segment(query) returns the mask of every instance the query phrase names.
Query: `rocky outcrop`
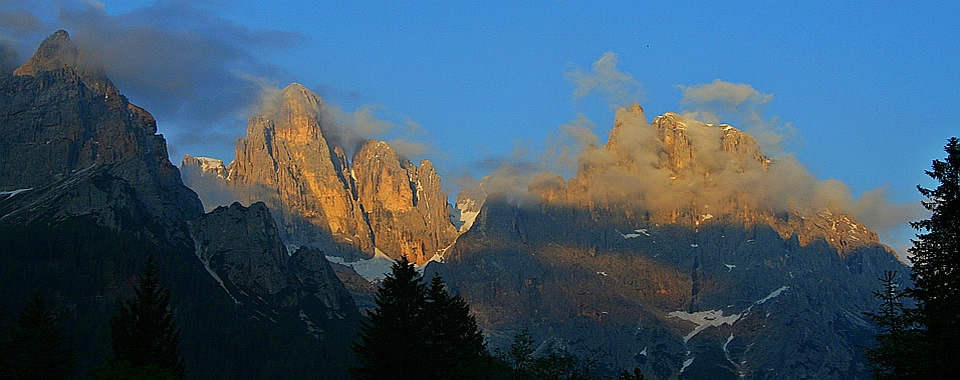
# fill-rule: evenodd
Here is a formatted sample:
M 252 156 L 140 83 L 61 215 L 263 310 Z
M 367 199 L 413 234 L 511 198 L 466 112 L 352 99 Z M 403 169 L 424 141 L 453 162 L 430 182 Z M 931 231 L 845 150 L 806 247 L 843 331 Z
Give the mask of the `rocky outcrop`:
M 355 185 L 346 168 L 347 160 L 342 147 L 329 145 L 320 126 L 322 99 L 299 84 L 292 84 L 283 90 L 277 107 L 262 115 L 251 117 L 248 124 L 247 136 L 238 140 L 235 159 L 228 167 L 231 186 L 237 189 L 242 203 L 265 201 L 278 219 L 284 236 L 290 244 L 322 247 L 328 253 L 351 257 L 362 253 L 373 254 L 373 237 L 362 208 L 355 195 Z
M 414 263 L 423 264 L 437 254 L 441 254 L 456 237 L 456 231 L 448 218 L 446 194 L 441 189 L 440 179 L 429 160 L 421 160 L 419 168 L 405 159 L 400 159 L 392 148 L 384 142 L 370 139 L 363 143 L 355 155 L 352 166 L 358 188 L 358 197 L 367 212 L 368 220 L 376 238 L 378 248 L 397 256 L 404 255 Z
M 418 166 L 401 157 L 383 141 L 369 140 L 359 146 L 351 162 L 342 143 L 325 133 L 324 103 L 317 95 L 295 82 L 284 89 L 274 107 L 267 107 L 265 113 L 250 118 L 246 136 L 237 142 L 235 159 L 228 167 L 226 176 L 203 170 L 203 163 L 192 157 L 185 157 L 182 166 L 186 183 L 198 192 L 209 208 L 232 196 L 245 203 L 264 201 L 278 220 L 283 237 L 290 244 L 321 248 L 326 254 L 351 258 L 372 257 L 377 248 L 393 259 L 405 254 L 415 263 L 422 264 L 448 247 L 456 237 L 456 229 L 449 220 L 446 196 L 431 162 L 423 159 Z
M 25 223 L 42 218 L 57 220 L 80 215 L 93 215 L 103 225 L 133 229 L 135 224 L 153 234 L 182 234 L 185 228 L 183 221 L 201 214 L 202 208 L 196 195 L 182 184 L 179 172 L 167 159 L 165 139 L 157 133 L 156 120 L 146 111 L 130 103 L 105 76 L 102 69 L 89 65 L 65 32 L 59 31 L 46 39 L 32 58 L 14 71 L 14 75 L 0 77 L 0 91 L 5 99 L 0 104 L 0 152 L 0 189 L 5 191 L 31 189 L 0 200 L 0 223 Z
M 248 208 L 236 203 L 228 207 L 220 207 L 192 222 L 191 231 L 196 244 L 196 254 L 210 273 L 237 303 L 251 309 L 253 318 L 276 318 L 276 314 L 286 312 L 303 320 L 305 330 L 319 337 L 321 332 L 314 327 L 326 324 L 326 320 L 356 317 L 357 308 L 351 297 L 337 277 L 330 264 L 320 251 L 304 247 L 290 255 L 280 238 L 273 219 L 264 203 L 256 202 Z

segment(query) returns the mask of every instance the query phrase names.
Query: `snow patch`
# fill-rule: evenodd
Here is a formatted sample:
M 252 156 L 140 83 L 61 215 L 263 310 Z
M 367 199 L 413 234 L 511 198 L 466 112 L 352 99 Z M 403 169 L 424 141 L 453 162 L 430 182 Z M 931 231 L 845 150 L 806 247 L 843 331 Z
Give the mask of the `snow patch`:
M 605 277 L 609 275 L 604 271 L 597 271 L 599 272 L 595 272 L 599 275 L 601 275 Z
M 351 267 L 361 276 L 369 280 L 381 280 L 389 273 L 395 260 L 389 257 L 376 247 L 375 250 L 375 255 L 372 259 L 361 260 L 353 262 L 346 262 L 342 257 L 326 256 L 327 260 L 331 262 Z
M 33 190 L 33 188 L 25 188 L 23 189 L 19 189 L 8 191 L 0 191 L 0 196 L 4 196 L 11 197 L 15 196 L 23 192 Z
M 736 265 L 728 264 L 723 264 L 728 268 L 728 272 L 732 270 L 732 269 L 736 267 Z
M 647 347 L 646 347 L 638 354 L 641 355 L 646 356 L 648 355 L 647 351 Z
M 714 215 L 707 213 L 708 214 L 701 215 L 701 221 L 705 221 L 714 218 Z
M 683 373 L 687 367 L 688 367 L 694 362 L 695 358 L 691 358 L 686 360 L 683 362 L 683 365 L 680 371 L 680 373 Z
M 460 201 L 455 205 L 460 212 L 459 220 L 462 224 L 457 231 L 463 233 L 470 229 L 470 228 L 475 221 L 480 212 L 480 208 L 476 201 L 471 199 L 465 199 Z
M 762 304 L 770 300 L 779 296 L 782 292 L 787 290 L 790 289 L 790 286 L 782 286 L 782 287 L 775 290 L 768 295 L 762 299 L 755 302 L 756 305 Z
M 691 313 L 684 311 L 675 311 L 668 314 L 668 317 L 676 318 L 688 321 L 696 324 L 696 327 L 684 337 L 684 343 L 688 342 L 694 336 L 709 327 L 718 327 L 726 324 L 731 325 L 741 317 L 741 314 L 733 314 L 724 316 L 722 310 L 709 310 Z
M 699 246 L 699 245 L 695 243 L 689 245 L 694 248 L 700 247 Z

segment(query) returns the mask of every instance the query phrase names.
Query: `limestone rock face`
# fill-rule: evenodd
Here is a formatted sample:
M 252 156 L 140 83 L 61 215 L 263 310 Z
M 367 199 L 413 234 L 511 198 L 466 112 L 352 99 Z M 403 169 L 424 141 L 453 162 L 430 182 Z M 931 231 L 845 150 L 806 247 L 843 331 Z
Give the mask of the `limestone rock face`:
M 281 91 L 282 100 L 276 110 L 250 118 L 246 137 L 238 140 L 235 159 L 228 167 L 231 186 L 236 187 L 243 203 L 265 201 L 278 219 L 283 234 L 290 244 L 318 246 L 332 254 L 355 255 L 364 252 L 372 254 L 374 244 L 373 237 L 361 206 L 355 195 L 356 189 L 352 178 L 348 175 L 346 158 L 342 148 L 330 145 L 323 134 L 320 123 L 320 109 L 322 102 L 318 96 L 298 84 L 293 84 Z
M 202 209 L 196 195 L 182 184 L 179 172 L 167 159 L 165 140 L 157 131 L 156 121 L 146 110 L 129 103 L 103 74 L 102 69 L 85 64 L 66 32 L 60 31 L 44 40 L 33 58 L 16 70 L 14 75 L 0 77 L 0 92 L 5 98 L 0 104 L 0 171 L 0 191 L 31 189 L 0 200 L 1 223 L 22 223 L 42 217 L 50 217 L 59 220 L 76 215 L 92 215 L 104 225 L 116 228 L 132 224 L 166 226 L 152 232 L 162 234 L 183 232 L 182 222 L 201 213 Z
M 456 237 L 456 230 L 448 219 L 446 195 L 441 189 L 440 179 L 429 160 L 422 160 L 419 167 L 400 157 L 384 142 L 370 139 L 366 141 L 355 154 L 353 162 L 353 172 L 356 177 L 359 199 L 364 206 L 379 249 L 394 255 L 405 255 L 414 263 L 423 264 L 435 254 L 441 253 Z
M 220 207 L 192 222 L 191 232 L 196 242 L 196 255 L 231 297 L 238 303 L 261 315 L 270 316 L 280 310 L 300 314 L 307 331 L 319 337 L 321 332 L 314 330 L 314 326 L 325 325 L 327 320 L 355 316 L 356 306 L 343 284 L 338 279 L 330 264 L 320 251 L 304 247 L 290 255 L 280 238 L 274 221 L 266 205 L 257 201 L 248 208 L 236 203 L 228 207 Z
M 401 157 L 383 141 L 367 140 L 358 148 L 351 162 L 339 140 L 325 133 L 324 105 L 320 97 L 298 84 L 292 84 L 283 90 L 275 107 L 268 107 L 263 114 L 249 118 L 246 137 L 238 140 L 234 162 L 227 166 L 225 176 L 210 162 L 204 163 L 190 156 L 185 157 L 182 166 L 186 183 L 198 192 L 208 208 L 233 197 L 244 203 L 264 201 L 277 219 L 283 238 L 290 244 L 318 247 L 327 254 L 352 258 L 372 257 L 378 248 L 393 259 L 406 254 L 413 263 L 422 264 L 449 246 L 456 239 L 457 231 L 449 219 L 446 197 L 432 163 L 424 159 L 418 166 Z

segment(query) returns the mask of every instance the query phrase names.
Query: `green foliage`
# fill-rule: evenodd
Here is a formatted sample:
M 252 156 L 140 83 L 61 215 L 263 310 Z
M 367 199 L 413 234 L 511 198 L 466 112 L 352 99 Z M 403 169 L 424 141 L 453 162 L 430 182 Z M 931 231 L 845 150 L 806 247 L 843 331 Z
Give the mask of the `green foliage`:
M 880 279 L 882 286 L 881 290 L 873 293 L 882 303 L 877 313 L 867 312 L 862 313 L 873 321 L 880 330 L 876 337 L 876 347 L 864 348 L 864 355 L 870 363 L 873 376 L 877 379 L 896 379 L 913 377 L 919 375 L 917 349 L 921 343 L 919 327 L 916 323 L 913 311 L 904 307 L 902 300 L 908 292 L 901 286 L 894 271 L 886 271 Z
M 914 286 L 907 294 L 917 301 L 916 320 L 923 328 L 923 352 L 918 358 L 928 372 L 923 375 L 930 378 L 947 378 L 960 372 L 960 301 L 960 141 L 956 137 L 949 139 L 945 147 L 946 159 L 933 161 L 932 170 L 925 171 L 927 175 L 939 183 L 938 187 L 931 189 L 918 185 L 918 191 L 928 199 L 921 204 L 932 213 L 929 218 L 915 222 L 910 225 L 920 231 L 909 251 L 914 264 L 912 275 Z
M 135 367 L 154 367 L 167 371 L 174 376 L 182 378 L 184 374 L 184 366 L 179 347 L 180 329 L 175 326 L 173 312 L 169 306 L 170 293 L 159 284 L 159 271 L 151 255 L 140 277 L 135 298 L 122 303 L 120 314 L 111 321 L 113 351 L 116 360 L 126 362 Z
M 0 378 L 17 378 L 54 379 L 63 378 L 72 371 L 74 355 L 73 351 L 64 347 L 65 343 L 63 333 L 57 326 L 57 317 L 47 306 L 41 296 L 37 292 L 19 315 L 16 326 L 10 334 L 10 341 L 4 345 L 0 355 Z

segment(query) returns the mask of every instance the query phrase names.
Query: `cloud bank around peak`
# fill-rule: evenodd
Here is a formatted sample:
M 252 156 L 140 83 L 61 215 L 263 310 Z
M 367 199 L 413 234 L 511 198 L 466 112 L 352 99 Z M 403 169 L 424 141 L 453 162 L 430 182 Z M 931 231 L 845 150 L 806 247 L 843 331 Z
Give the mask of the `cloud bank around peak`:
M 747 84 L 729 82 L 718 79 L 710 83 L 682 86 L 681 114 L 686 121 L 691 153 L 699 174 L 683 175 L 672 172 L 661 137 L 642 112 L 636 115 L 626 109 L 619 109 L 616 119 L 625 125 L 618 130 L 616 151 L 602 144 L 607 140 L 596 135 L 596 125 L 583 114 L 560 126 L 548 137 L 543 152 L 519 151 L 509 157 L 499 157 L 493 165 L 486 163 L 489 175 L 474 182 L 462 181 L 466 197 L 503 193 L 520 203 L 535 201 L 533 194 L 556 194 L 566 188 L 568 197 L 576 177 L 578 187 L 583 185 L 582 179 L 589 177 L 585 195 L 595 200 L 609 199 L 656 211 L 676 210 L 695 204 L 722 204 L 732 199 L 747 199 L 752 206 L 776 212 L 796 211 L 807 214 L 826 209 L 851 215 L 880 234 L 883 240 L 898 243 L 893 231 L 924 215 L 917 204 L 899 204 L 892 202 L 883 188 L 874 189 L 856 197 L 845 183 L 835 179 L 819 180 L 785 148 L 794 136 L 794 126 L 766 112 L 775 95 L 762 92 Z M 595 93 L 603 94 L 614 104 L 628 104 L 629 94 L 639 95 L 640 83 L 630 74 L 619 70 L 616 53 L 608 52 L 593 64 L 591 71 L 577 69 L 565 75 L 575 85 L 574 100 Z M 750 154 L 739 159 L 721 147 L 722 128 L 699 123 L 715 124 L 726 122 L 754 137 L 764 155 L 775 159 L 766 163 Z
M 718 124 L 722 122 L 727 122 L 751 134 L 760 144 L 767 155 L 778 155 L 784 152 L 785 145 L 795 138 L 795 131 L 792 124 L 784 122 L 777 116 L 765 117 L 766 107 L 774 99 L 774 95 L 762 93 L 748 84 L 734 83 L 717 79 L 710 83 L 706 83 L 690 86 L 680 85 L 682 96 L 680 103 L 681 111 L 685 116 L 708 123 Z

